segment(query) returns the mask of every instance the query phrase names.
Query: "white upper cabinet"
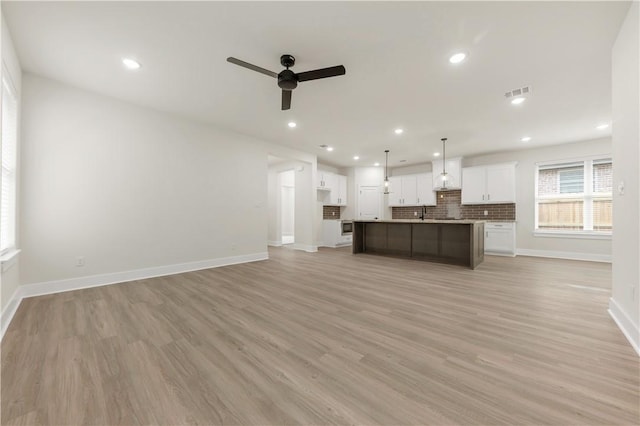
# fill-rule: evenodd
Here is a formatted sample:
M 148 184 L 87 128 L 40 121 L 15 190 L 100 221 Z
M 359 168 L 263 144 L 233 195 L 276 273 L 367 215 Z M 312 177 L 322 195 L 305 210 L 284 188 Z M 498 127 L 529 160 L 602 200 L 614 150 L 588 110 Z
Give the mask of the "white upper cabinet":
M 406 206 L 435 205 L 435 194 L 432 189 L 432 184 L 431 173 L 426 173 L 422 174 L 397 176 L 393 176 L 389 178 L 390 182 L 388 205 L 392 207 Z
M 461 199 L 462 204 L 488 204 L 515 203 L 515 171 L 516 163 L 507 163 L 494 165 L 464 168 L 462 172 L 463 183 Z
M 432 173 L 424 173 L 416 175 L 416 183 L 417 201 L 417 205 L 436 205 L 436 194 L 433 190 L 432 183 Z
M 345 206 L 347 203 L 347 176 L 338 175 L 330 172 L 319 171 L 317 185 L 318 189 L 329 191 L 328 195 L 323 196 L 324 200 L 324 205 Z
M 336 175 L 331 179 L 330 194 L 330 204 L 332 205 L 345 206 L 347 203 L 347 177 L 340 175 Z
M 389 176 L 388 201 L 388 206 L 402 206 L 402 176 Z
M 334 175 L 332 173 L 328 172 L 324 172 L 319 170 L 317 173 L 317 187 L 318 189 L 322 189 L 329 190 L 328 186 L 327 181 L 325 176 L 332 175 Z
M 462 188 L 462 182 L 463 180 L 461 172 L 462 157 L 456 157 L 454 158 L 446 159 L 446 166 L 447 180 L 446 189 L 458 189 Z M 441 190 L 442 188 L 441 181 L 438 179 L 443 171 L 443 160 L 432 160 L 432 186 L 434 190 Z

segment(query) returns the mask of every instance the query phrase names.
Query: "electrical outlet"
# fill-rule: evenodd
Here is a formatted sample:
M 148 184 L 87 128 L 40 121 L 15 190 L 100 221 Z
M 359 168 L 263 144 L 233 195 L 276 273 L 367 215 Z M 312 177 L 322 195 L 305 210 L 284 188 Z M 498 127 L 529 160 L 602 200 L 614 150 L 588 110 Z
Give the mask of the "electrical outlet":
M 78 256 L 76 259 L 76 264 L 74 264 L 78 267 L 83 267 L 85 264 L 85 260 L 83 256 Z
M 332 215 L 335 216 L 335 212 L 332 212 Z
M 414 216 L 417 216 L 417 211 L 412 212 L 414 213 Z
M 488 216 L 488 210 L 484 210 L 484 216 Z

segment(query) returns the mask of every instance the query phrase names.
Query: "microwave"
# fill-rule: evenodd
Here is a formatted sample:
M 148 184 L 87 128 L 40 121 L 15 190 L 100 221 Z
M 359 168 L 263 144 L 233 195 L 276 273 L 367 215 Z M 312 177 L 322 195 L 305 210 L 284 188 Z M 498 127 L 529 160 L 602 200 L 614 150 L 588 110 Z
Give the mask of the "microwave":
M 351 235 L 353 232 L 353 221 L 351 220 L 342 220 L 341 223 L 341 235 Z

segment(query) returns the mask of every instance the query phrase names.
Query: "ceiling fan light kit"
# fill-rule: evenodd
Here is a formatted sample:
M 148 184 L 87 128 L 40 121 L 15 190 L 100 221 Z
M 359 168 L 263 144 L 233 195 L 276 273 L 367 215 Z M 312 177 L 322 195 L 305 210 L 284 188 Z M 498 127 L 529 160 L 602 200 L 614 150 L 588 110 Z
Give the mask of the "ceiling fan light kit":
M 313 70 L 299 73 L 295 73 L 288 68 L 295 66 L 295 57 L 289 54 L 281 55 L 280 62 L 286 69 L 278 73 L 263 68 L 238 59 L 233 57 L 228 57 L 226 61 L 241 66 L 277 79 L 277 84 L 282 90 L 282 110 L 289 110 L 291 106 L 292 91 L 296 88 L 299 82 L 314 80 L 338 76 L 346 74 L 346 70 L 343 65 Z

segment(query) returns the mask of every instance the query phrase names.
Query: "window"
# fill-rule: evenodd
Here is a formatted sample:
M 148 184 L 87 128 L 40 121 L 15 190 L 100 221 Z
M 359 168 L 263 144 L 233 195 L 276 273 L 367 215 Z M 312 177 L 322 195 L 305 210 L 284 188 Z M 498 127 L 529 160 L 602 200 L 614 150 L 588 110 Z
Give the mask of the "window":
M 612 230 L 612 162 L 610 158 L 599 158 L 550 164 L 539 164 L 537 168 L 536 185 L 536 231 L 610 234 Z
M 0 210 L 0 255 L 7 252 L 15 247 L 16 219 L 16 206 L 17 160 L 16 156 L 17 146 L 17 125 L 18 107 L 16 93 L 9 79 L 3 76 L 2 81 L 2 89 L 1 106 L 2 112 L 1 123 L 2 127 L 1 156 L 1 187 Z

